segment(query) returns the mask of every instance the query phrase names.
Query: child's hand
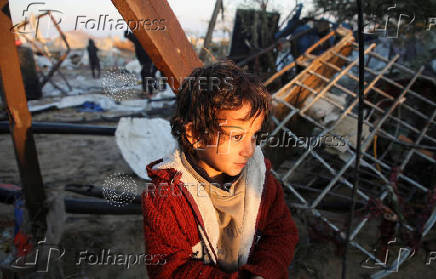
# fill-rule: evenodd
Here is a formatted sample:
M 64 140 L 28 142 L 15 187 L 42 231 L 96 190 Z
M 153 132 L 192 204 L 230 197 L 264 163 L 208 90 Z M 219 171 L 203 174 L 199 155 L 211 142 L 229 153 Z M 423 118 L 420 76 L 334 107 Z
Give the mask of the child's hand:
M 265 279 L 261 276 L 252 276 L 251 279 Z

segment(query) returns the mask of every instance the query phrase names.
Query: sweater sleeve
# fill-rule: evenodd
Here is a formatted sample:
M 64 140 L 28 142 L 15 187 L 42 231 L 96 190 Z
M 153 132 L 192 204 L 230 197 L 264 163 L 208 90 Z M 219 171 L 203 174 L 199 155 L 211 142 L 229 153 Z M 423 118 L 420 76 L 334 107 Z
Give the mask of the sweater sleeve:
M 157 254 L 161 260 L 155 264 L 148 264 L 147 267 L 148 274 L 151 279 L 158 278 L 205 278 L 228 279 L 238 278 L 238 272 L 230 273 L 223 272 L 218 266 L 205 264 L 200 260 L 191 258 L 192 248 L 188 239 L 191 237 L 183 228 L 183 222 L 184 216 L 177 216 L 173 207 L 178 204 L 171 203 L 168 199 L 157 197 L 151 197 L 143 194 L 142 198 L 146 252 L 148 257 L 152 257 Z
M 268 172 L 267 181 L 267 185 L 272 193 L 270 202 L 271 206 L 261 213 L 267 216 L 259 216 L 266 222 L 264 226 L 258 243 L 254 247 L 253 254 L 250 256 L 249 261 L 243 268 L 251 272 L 252 274 L 259 275 L 266 279 L 288 278 L 288 268 L 294 256 L 294 250 L 299 238 L 297 228 L 293 220 L 289 209 L 284 198 L 284 192 L 282 186 L 273 176 L 270 172 Z

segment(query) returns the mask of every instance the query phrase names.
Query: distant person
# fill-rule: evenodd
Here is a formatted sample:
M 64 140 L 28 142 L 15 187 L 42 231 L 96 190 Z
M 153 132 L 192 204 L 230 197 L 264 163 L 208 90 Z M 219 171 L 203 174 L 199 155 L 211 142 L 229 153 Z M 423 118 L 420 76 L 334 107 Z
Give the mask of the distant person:
M 141 72 L 142 85 L 144 93 L 146 93 L 147 98 L 151 98 L 153 91 L 153 84 L 155 84 L 154 80 L 151 82 L 147 82 L 146 79 L 148 77 L 155 78 L 155 76 L 157 69 L 153 64 L 152 60 L 147 54 L 134 34 L 130 31 L 126 30 L 123 35 L 128 39 L 134 44 L 135 48 L 135 53 L 138 60 L 142 67 Z
M 96 78 L 95 74 L 95 70 L 99 71 L 98 72 L 98 78 L 100 78 L 100 62 L 97 54 L 98 50 L 93 39 L 89 39 L 89 43 L 87 48 L 88 50 L 89 58 L 89 62 L 91 69 L 93 78 Z
M 275 39 L 277 39 L 291 35 L 291 52 L 295 60 L 302 54 L 311 46 L 315 43 L 320 39 L 318 34 L 315 30 L 308 26 L 304 20 L 300 19 L 301 12 L 303 7 L 301 3 L 297 5 L 295 13 L 291 19 L 288 22 L 285 28 L 281 30 L 274 35 Z M 303 32 L 307 32 L 294 41 L 293 42 L 293 37 Z
M 287 23 L 286 27 L 276 33 L 274 37 L 276 40 L 290 36 L 291 49 L 291 53 L 295 61 L 300 56 L 309 48 L 330 32 L 330 22 L 326 20 L 317 20 L 314 24 L 314 28 L 312 28 L 307 24 L 307 20 L 300 18 L 303 6 L 301 3 L 296 6 L 295 12 L 293 16 Z M 301 65 L 296 65 L 295 69 L 297 74 L 304 69 Z M 314 51 L 313 54 L 317 54 L 322 52 L 325 50 L 322 48 Z M 334 39 L 333 38 L 327 43 L 333 44 Z M 324 47 L 328 47 L 331 45 L 326 45 Z

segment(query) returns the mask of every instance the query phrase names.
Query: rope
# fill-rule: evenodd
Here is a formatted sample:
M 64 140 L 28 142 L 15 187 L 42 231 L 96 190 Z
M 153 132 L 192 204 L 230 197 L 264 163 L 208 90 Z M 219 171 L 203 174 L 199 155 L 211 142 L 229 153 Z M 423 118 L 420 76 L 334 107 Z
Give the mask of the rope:
M 374 157 L 377 161 L 377 135 L 375 135 L 374 138 L 373 145 L 373 149 Z M 381 167 L 379 163 L 376 163 L 376 167 L 377 169 L 380 173 L 382 172 Z

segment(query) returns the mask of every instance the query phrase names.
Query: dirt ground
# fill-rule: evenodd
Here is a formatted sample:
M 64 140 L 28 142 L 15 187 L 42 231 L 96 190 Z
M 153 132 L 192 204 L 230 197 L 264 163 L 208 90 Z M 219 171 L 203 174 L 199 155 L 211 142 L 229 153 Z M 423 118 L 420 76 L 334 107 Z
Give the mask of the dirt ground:
M 77 264 L 80 251 L 100 251 L 108 248 L 112 253 L 135 254 L 144 254 L 144 243 L 141 215 L 108 215 L 66 214 L 65 221 L 60 220 L 63 230 L 59 245 L 66 251 L 62 267 L 65 278 L 147 278 L 145 266 L 136 264 L 128 269 L 121 266 Z M 53 135 L 38 135 L 34 135 L 38 153 L 39 163 L 45 187 L 49 191 L 56 190 L 66 196 L 73 196 L 63 190 L 64 185 L 72 183 L 102 185 L 106 177 L 114 173 L 124 173 L 134 175 L 123 158 L 113 136 Z M 309 278 L 332 279 L 341 277 L 342 258 L 336 254 L 336 247 L 332 242 L 310 239 L 305 224 L 304 212 L 292 209 L 292 212 L 300 232 L 300 241 L 297 247 L 294 260 L 290 267 L 290 278 L 304 279 Z M 11 138 L 9 134 L 0 134 L 0 183 L 20 184 Z M 400 267 L 399 272 L 392 273 L 388 278 L 436 278 L 436 261 L 426 266 L 426 252 L 421 249 L 417 254 Z M 1 227 L 0 240 L 0 262 L 12 246 L 13 224 L 13 205 L 0 204 Z M 365 256 L 355 248 L 350 248 L 347 278 L 367 278 L 376 270 L 361 268 L 361 263 L 365 260 Z M 57 121 L 62 114 L 62 120 L 74 119 L 100 119 L 91 113 L 77 113 L 73 108 L 62 111 L 50 111 L 34 115 L 34 121 Z M 371 222 L 358 236 L 359 242 L 366 248 L 375 242 L 377 237 L 377 222 Z M 115 122 L 94 122 L 93 125 L 116 126 Z M 336 218 L 345 220 L 347 214 L 335 214 Z M 427 239 L 436 238 L 434 229 Z
M 60 246 L 65 248 L 66 252 L 64 260 L 64 272 L 65 278 L 107 278 L 117 274 L 116 278 L 128 278 L 146 278 L 145 269 L 141 266 L 134 266 L 126 270 L 116 266 L 111 266 L 100 268 L 95 266 L 75 265 L 78 251 L 97 249 L 111 249 L 111 251 L 133 254 L 141 254 L 144 250 L 144 246 L 142 226 L 142 219 L 140 215 L 99 215 L 77 214 L 66 214 Z M 54 135 L 34 135 L 37 147 L 39 162 L 44 183 L 47 189 L 61 189 L 69 183 L 102 185 L 106 177 L 114 173 L 120 173 L 133 174 L 117 147 L 114 137 L 108 136 Z M 0 153 L 2 154 L 0 162 L 0 175 L 2 183 L 7 183 L 19 185 L 18 173 L 10 135 L 0 135 Z M 1 205 L 2 223 L 8 220 L 13 221 L 13 205 Z M 13 222 L 11 226 L 2 228 L 2 230 L 10 230 L 9 235 L 13 235 Z M 75 196 L 67 193 L 66 196 Z

